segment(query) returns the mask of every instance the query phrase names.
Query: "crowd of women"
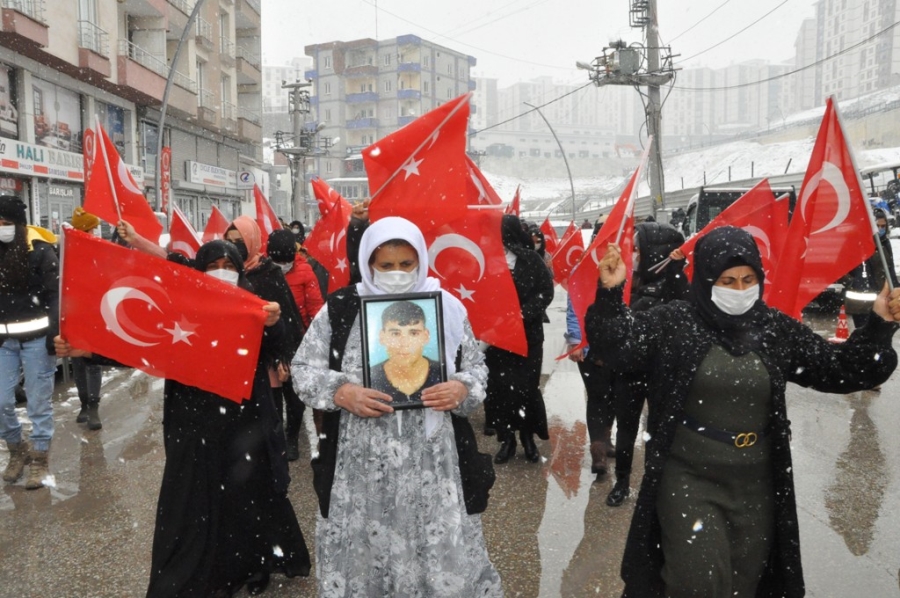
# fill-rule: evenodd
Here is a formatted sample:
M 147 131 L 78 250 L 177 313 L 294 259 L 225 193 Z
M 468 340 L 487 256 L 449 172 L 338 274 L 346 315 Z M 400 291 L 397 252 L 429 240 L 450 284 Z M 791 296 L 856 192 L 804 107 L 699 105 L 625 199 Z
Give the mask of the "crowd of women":
M 319 441 L 310 476 L 319 501 L 315 537 L 316 575 L 320 596 L 503 596 L 503 585 L 489 554 L 480 523 L 497 466 L 510 461 L 520 443 L 529 463 L 541 461 L 535 438 L 548 439 L 547 417 L 539 382 L 547 308 L 555 293 L 541 233 L 509 215 L 503 218 L 501 235 L 520 306 L 528 347 L 526 356 L 478 345 L 464 305 L 428 274 L 428 250 L 422 232 L 406 219 L 390 217 L 368 224 L 365 204 L 356 207 L 347 238 L 355 274 L 349 287 L 326 289 L 304 250 L 300 223 L 270 234 L 266 248 L 254 219 L 237 217 L 222 240 L 205 243 L 191 260 L 171 254 L 172 267 L 190 267 L 264 298 L 265 327 L 250 399 L 239 405 L 205 390 L 166 380 L 163 405 L 166 460 L 158 501 L 148 596 L 231 596 L 245 586 L 252 596 L 265 591 L 272 574 L 309 576 L 312 560 L 289 498 L 288 460 L 298 459 L 297 440 L 305 407 L 311 407 Z M 637 423 L 646 400 L 649 410 L 645 466 L 622 566 L 626 597 L 731 596 L 803 596 L 785 395 L 787 381 L 827 392 L 849 392 L 882 384 L 898 361 L 890 343 L 900 320 L 900 290 L 879 293 L 870 318 L 841 345 L 830 344 L 797 321 L 767 307 L 761 300 L 765 279 L 755 241 L 742 230 L 725 226 L 706 235 L 696 246 L 693 281 L 683 278 L 678 236 L 663 224 L 638 225 L 631 307 L 622 300 L 627 271 L 618 247 L 610 244 L 601 262 L 596 297 L 584 320 L 589 349 L 573 355 L 585 380 L 592 470 L 603 477 L 614 455 L 616 483 L 606 503 L 618 507 L 628 496 Z M 30 462 L 32 470 L 25 487 L 40 488 L 53 429 L 41 420 L 40 376 L 45 384 L 52 354 L 81 358 L 84 368 L 115 364 L 115 356 L 90 355 L 56 334 L 55 255 L 27 230 L 23 211 L 10 199 L 0 197 L 0 318 L 3 322 L 2 434 L 12 455 L 3 479 L 15 483 Z M 420 293 L 440 296 L 445 373 L 438 382 L 425 373 L 403 392 L 421 399 L 423 409 L 393 409 L 398 395 L 365 386 L 366 353 L 360 301 Z M 24 365 L 33 443 L 27 447 L 13 409 L 12 359 Z M 484 404 L 485 433 L 495 435 L 499 444 L 495 457 L 479 453 L 468 416 Z M 122 244 L 159 253 L 126 222 L 119 222 L 115 234 Z M 96 399 L 86 389 L 84 422 L 99 424 Z M 20 334 L 14 324 L 47 318 L 45 327 Z M 675 259 L 662 272 L 649 268 L 669 254 Z M 398 327 L 424 326 L 414 311 Z M 610 435 L 613 419 L 619 420 L 615 446 Z M 702 536 L 692 525 L 704 521 Z

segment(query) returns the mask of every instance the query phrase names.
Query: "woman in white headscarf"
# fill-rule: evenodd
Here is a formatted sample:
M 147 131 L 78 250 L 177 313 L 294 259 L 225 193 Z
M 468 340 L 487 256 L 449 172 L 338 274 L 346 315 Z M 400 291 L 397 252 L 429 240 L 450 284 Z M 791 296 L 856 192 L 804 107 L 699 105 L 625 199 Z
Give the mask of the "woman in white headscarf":
M 389 395 L 362 386 L 362 343 L 359 322 L 359 296 L 439 291 L 438 280 L 428 277 L 427 247 L 419 228 L 403 218 L 388 217 L 371 224 L 361 239 L 359 258 L 362 282 L 333 293 L 312 323 L 291 365 L 295 389 L 307 405 L 328 412 L 313 469 L 320 510 L 317 526 L 316 563 L 320 596 L 502 596 L 501 581 L 487 554 L 480 519 L 492 478 L 484 480 L 484 456 L 490 471 L 490 458 L 474 451 L 474 437 L 468 424 L 459 424 L 484 400 L 487 371 L 462 303 L 444 291 L 442 299 L 448 381 L 424 389 L 421 394 L 425 409 L 393 411 Z

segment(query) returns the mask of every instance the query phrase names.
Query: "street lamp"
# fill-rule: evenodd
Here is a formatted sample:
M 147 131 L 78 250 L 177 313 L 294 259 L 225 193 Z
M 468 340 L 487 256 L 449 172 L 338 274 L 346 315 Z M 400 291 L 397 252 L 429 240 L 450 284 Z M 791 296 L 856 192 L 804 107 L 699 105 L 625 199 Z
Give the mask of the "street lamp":
M 568 174 L 570 184 L 572 204 L 572 220 L 574 223 L 575 217 L 575 194 L 574 185 L 571 172 L 565 151 L 554 129 L 538 107 L 526 102 L 522 102 L 527 106 L 535 110 L 544 121 L 550 130 L 560 149 Z

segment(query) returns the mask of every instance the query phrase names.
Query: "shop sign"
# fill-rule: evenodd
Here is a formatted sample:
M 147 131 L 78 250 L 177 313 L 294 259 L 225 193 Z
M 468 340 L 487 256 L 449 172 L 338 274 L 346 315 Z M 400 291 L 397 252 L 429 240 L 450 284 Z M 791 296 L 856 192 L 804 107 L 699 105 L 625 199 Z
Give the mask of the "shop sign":
M 49 196 L 67 198 L 71 198 L 75 197 L 74 189 L 71 187 L 65 187 L 53 185 L 48 185 L 48 192 Z
M 77 153 L 29 144 L 13 140 L 1 139 L 0 144 L 0 172 L 4 172 L 32 176 L 37 176 L 82 182 L 84 177 L 83 166 L 83 156 Z
M 22 181 L 14 178 L 0 177 L 0 191 L 7 191 L 18 192 L 22 190 Z
M 187 175 L 189 181 L 193 183 L 222 188 L 237 189 L 237 172 L 232 170 L 221 168 L 217 166 L 191 161 L 186 161 Z

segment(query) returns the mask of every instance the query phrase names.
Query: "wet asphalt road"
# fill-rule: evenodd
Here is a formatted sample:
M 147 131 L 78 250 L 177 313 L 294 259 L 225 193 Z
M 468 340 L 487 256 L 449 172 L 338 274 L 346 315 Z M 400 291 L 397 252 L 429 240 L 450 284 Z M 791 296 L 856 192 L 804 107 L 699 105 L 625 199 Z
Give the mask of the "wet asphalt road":
M 134 372 L 112 370 L 105 375 L 101 407 L 104 429 L 93 433 L 74 421 L 79 405 L 73 388 L 58 384 L 55 417 L 58 423 L 50 460 L 55 487 L 27 492 L 22 483 L 3 485 L 0 494 L 0 598 L 89 597 L 142 597 L 148 577 L 154 513 L 164 459 L 161 435 L 162 382 Z M 544 392 L 552 439 L 538 443 L 543 458 L 540 464 L 529 464 L 520 453 L 507 465 L 497 466 L 497 481 L 483 521 L 489 552 L 502 577 L 507 597 L 618 597 L 621 591 L 618 570 L 635 495 L 618 509 L 603 504 L 613 481 L 596 482 L 590 472 L 583 389 L 576 367 L 569 360 L 555 361 L 563 346 L 565 296 L 560 292 L 548 312 L 552 322 L 546 325 Z M 788 406 L 793 432 L 793 454 L 807 595 L 814 598 L 876 598 L 900 596 L 900 445 L 895 434 L 900 427 L 900 372 L 877 391 L 842 396 L 820 394 L 791 386 L 788 391 Z M 291 498 L 312 552 L 316 506 L 308 465 L 311 434 L 307 434 L 300 460 L 292 464 Z M 275 577 L 265 596 L 315 597 L 315 580 Z M 835 328 L 834 317 L 813 317 L 810 325 L 829 337 Z M 496 440 L 478 435 L 482 451 L 494 453 Z M 483 427 L 482 411 L 472 416 L 476 432 Z M 636 473 L 642 470 L 642 451 L 639 445 L 635 461 Z M 5 465 L 9 454 L 0 446 L 0 468 Z

